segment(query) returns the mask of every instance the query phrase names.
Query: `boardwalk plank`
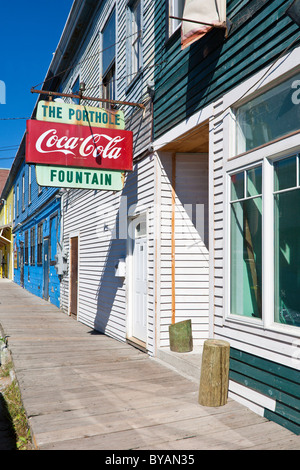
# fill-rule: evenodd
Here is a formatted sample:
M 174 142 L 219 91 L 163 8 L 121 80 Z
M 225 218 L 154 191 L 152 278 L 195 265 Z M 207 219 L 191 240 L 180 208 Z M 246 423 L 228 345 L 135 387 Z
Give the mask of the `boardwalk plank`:
M 71 319 L 57 308 L 21 289 L 12 282 L 0 280 L 0 324 L 8 338 L 8 344 L 13 358 L 16 375 L 21 391 L 23 401 L 38 448 L 48 450 L 92 450 L 165 449 L 174 450 L 191 449 L 271 449 L 275 448 L 292 449 L 299 448 L 299 437 L 257 415 L 230 398 L 225 406 L 214 408 L 201 407 L 198 403 L 198 384 L 186 378 L 131 346 L 97 333 L 90 328 Z

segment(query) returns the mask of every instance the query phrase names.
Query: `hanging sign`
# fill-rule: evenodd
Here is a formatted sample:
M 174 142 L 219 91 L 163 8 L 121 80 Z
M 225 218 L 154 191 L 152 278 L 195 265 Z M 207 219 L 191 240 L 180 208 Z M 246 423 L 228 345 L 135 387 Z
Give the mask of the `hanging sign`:
M 132 132 L 120 129 L 102 128 L 92 128 L 85 126 L 72 125 L 32 120 L 27 120 L 27 126 L 26 149 L 26 163 L 53 165 L 111 170 L 132 171 L 133 149 L 133 139 Z
M 119 191 L 123 189 L 124 183 L 124 173 L 119 171 L 107 171 L 94 169 L 80 168 L 69 168 L 58 166 L 36 165 L 36 175 L 37 183 L 41 186 L 84 189 L 105 190 Z
M 106 128 L 112 128 L 125 129 L 124 113 L 119 110 L 108 110 L 97 107 L 93 107 L 71 104 L 67 104 L 63 102 L 47 101 L 41 101 L 38 103 L 36 119 L 40 121 L 54 122 L 77 125 Z

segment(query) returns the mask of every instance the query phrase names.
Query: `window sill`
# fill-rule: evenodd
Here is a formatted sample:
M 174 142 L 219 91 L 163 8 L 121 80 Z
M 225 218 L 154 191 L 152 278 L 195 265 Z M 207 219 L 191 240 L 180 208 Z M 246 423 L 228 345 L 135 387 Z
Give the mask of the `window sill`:
M 284 335 L 294 336 L 296 337 L 300 337 L 300 327 L 291 325 L 285 324 L 276 323 L 264 324 L 263 320 L 247 317 L 244 317 L 231 314 L 224 319 L 224 324 L 227 322 L 253 327 L 258 327 L 256 328 L 262 329 L 267 332 L 273 332 L 280 333 Z
M 230 314 L 231 315 L 226 316 L 224 320 L 229 322 L 252 326 L 263 328 L 264 327 L 263 322 L 262 320 L 254 317 L 253 318 L 249 317 Z

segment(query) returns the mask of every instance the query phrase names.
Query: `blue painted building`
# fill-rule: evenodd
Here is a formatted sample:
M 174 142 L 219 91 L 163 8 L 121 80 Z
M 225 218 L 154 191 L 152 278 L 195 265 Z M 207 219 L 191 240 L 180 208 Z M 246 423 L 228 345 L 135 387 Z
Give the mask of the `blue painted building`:
M 7 184 L 14 187 L 14 219 L 13 224 L 14 246 L 14 281 L 32 293 L 60 307 L 60 280 L 55 268 L 57 249 L 60 238 L 60 204 L 59 189 L 38 186 L 36 179 L 35 166 L 25 164 L 25 137 L 24 137 L 10 173 Z

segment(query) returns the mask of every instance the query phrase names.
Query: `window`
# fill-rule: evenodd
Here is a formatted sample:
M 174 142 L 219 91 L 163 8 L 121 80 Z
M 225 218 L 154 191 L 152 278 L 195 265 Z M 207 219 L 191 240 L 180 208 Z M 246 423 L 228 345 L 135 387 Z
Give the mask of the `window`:
M 279 323 L 300 326 L 300 220 L 300 196 L 299 173 L 299 154 L 274 163 L 274 276 L 275 280 L 274 293 L 275 323 Z
M 103 30 L 102 35 L 102 74 L 103 98 L 111 100 L 114 100 L 116 95 L 115 90 L 115 53 L 116 31 L 115 24 L 116 20 L 115 15 L 115 11 L 113 11 Z M 105 107 L 111 107 L 109 104 Z
M 22 212 L 25 211 L 25 174 L 23 174 L 22 177 Z
M 24 259 L 25 265 L 28 265 L 28 256 L 29 240 L 29 236 L 28 229 L 25 233 L 25 261 Z
M 246 169 L 230 174 L 230 314 L 262 320 L 267 325 L 276 324 L 300 327 L 300 205 L 300 154 L 295 154 L 279 160 L 266 160 L 267 177 L 263 187 L 262 180 L 262 165 Z M 263 195 L 265 199 L 265 212 L 262 211 Z M 267 301 L 263 303 L 263 294 Z M 265 311 L 261 308 L 264 303 Z M 265 254 L 263 259 L 263 250 Z
M 231 219 L 230 228 L 231 228 L 230 249 L 230 313 L 247 317 L 262 318 L 262 167 L 260 166 L 254 168 L 242 171 L 231 175 L 230 215 Z
M 130 82 L 141 68 L 142 64 L 142 25 L 141 6 L 141 2 L 142 1 L 138 0 L 129 5 L 129 20 L 128 37 L 129 45 L 128 50 L 129 54 L 128 59 L 128 78 Z
M 35 226 L 31 228 L 30 233 L 30 265 L 35 265 Z
M 185 0 L 169 0 L 169 17 L 174 16 L 172 17 L 182 18 L 184 9 Z M 178 19 L 169 18 L 169 23 L 168 27 L 169 35 L 170 37 L 181 24 L 181 20 L 179 19 Z
M 43 241 L 43 223 L 39 223 L 41 224 L 38 224 L 37 235 L 37 264 L 40 265 L 42 264 L 43 259 L 42 259 Z
M 18 218 L 19 214 L 19 205 L 20 201 L 19 198 L 20 200 L 19 189 L 19 184 L 17 184 L 17 191 L 16 206 L 16 215 Z
M 300 129 L 300 93 L 298 89 L 300 85 L 300 73 L 292 77 L 262 94 L 244 104 L 236 109 L 236 119 L 237 123 L 236 130 L 236 149 L 235 153 L 239 154 L 248 151 Z

